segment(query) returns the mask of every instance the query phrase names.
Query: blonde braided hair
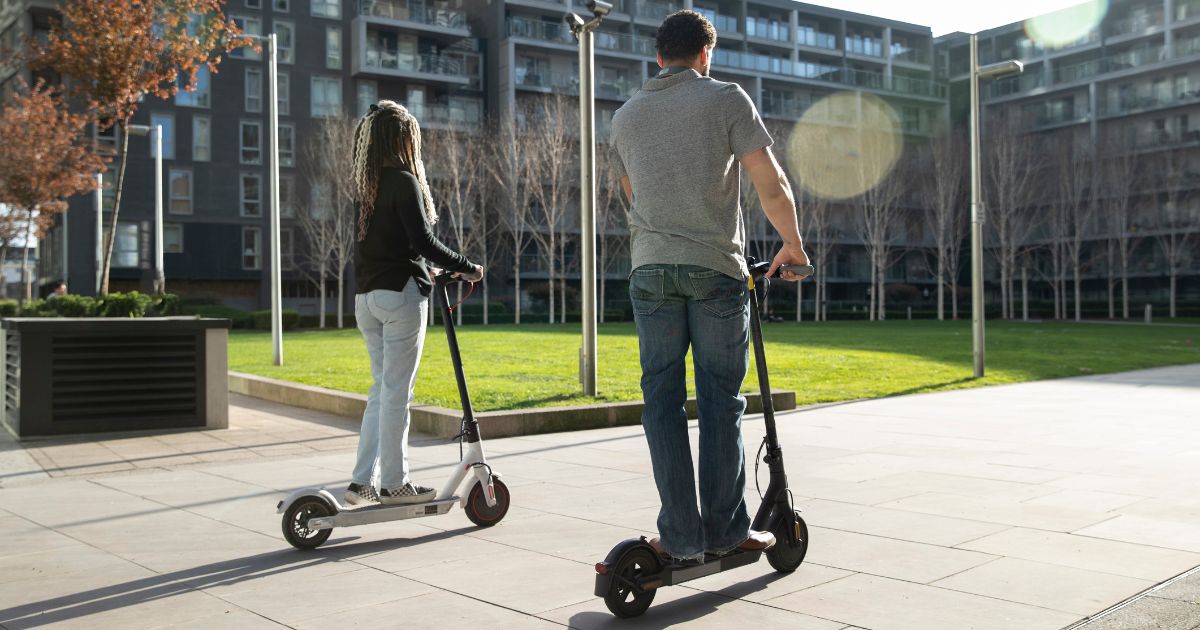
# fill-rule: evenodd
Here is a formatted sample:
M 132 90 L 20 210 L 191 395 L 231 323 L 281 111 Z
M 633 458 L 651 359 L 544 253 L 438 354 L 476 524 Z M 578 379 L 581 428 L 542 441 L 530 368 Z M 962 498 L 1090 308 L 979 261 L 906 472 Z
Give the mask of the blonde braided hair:
M 438 215 L 430 193 L 421 153 L 421 132 L 416 118 L 404 107 L 390 100 L 383 100 L 376 104 L 361 118 L 355 131 L 353 153 L 353 181 L 360 208 L 358 220 L 358 241 L 364 241 L 377 199 L 380 171 L 385 165 L 394 164 L 412 173 L 418 179 L 428 224 L 436 223 Z

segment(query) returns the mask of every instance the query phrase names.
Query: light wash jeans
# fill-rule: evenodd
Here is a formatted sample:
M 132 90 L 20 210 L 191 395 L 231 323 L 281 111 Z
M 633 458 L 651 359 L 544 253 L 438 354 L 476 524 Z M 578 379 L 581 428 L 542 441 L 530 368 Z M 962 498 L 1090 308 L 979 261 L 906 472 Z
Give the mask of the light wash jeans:
M 370 358 L 371 372 L 373 379 L 361 425 L 357 459 L 352 475 L 352 482 L 363 485 L 371 485 L 377 463 L 380 469 L 380 488 L 394 488 L 409 482 L 408 437 L 410 422 L 409 406 L 413 399 L 413 390 L 425 335 L 429 299 L 421 295 L 415 283 L 410 281 L 403 291 L 377 290 L 355 296 L 355 314 L 358 326 L 364 337 Z
M 747 403 L 739 391 L 747 372 L 749 356 L 749 296 L 746 282 L 700 266 L 655 264 L 638 267 L 630 277 L 630 292 L 639 340 L 644 402 L 643 423 L 662 506 L 657 522 L 663 548 L 675 558 L 702 558 L 704 552 L 724 552 L 740 544 L 748 535 L 750 520 L 743 493 L 746 481 L 740 422 Z M 699 514 L 686 411 L 686 355 L 691 345 L 699 413 Z

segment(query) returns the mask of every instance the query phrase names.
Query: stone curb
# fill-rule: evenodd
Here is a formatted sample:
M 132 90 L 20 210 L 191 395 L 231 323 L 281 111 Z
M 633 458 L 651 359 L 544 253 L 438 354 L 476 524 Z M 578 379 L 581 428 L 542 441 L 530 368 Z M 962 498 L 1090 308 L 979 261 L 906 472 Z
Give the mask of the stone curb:
M 486 438 L 495 438 L 640 424 L 643 406 L 642 402 L 619 402 L 585 405 L 482 412 L 475 414 Z M 230 371 L 228 391 L 264 400 L 324 412 L 355 419 L 361 418 L 366 404 L 366 395 L 346 392 Z M 461 411 L 435 406 L 413 405 L 411 430 L 437 437 L 453 437 L 460 431 Z M 775 409 L 779 411 L 796 409 L 795 391 L 777 389 L 772 396 Z M 760 393 L 746 393 L 747 413 L 762 413 Z M 697 418 L 696 401 L 691 397 L 686 404 L 689 418 Z

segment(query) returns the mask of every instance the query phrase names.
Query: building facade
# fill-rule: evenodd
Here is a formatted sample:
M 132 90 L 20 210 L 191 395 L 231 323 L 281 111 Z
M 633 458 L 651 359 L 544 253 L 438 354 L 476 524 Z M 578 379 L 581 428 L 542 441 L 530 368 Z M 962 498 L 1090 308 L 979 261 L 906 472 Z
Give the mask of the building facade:
M 1112 0 L 1100 20 L 1071 42 L 1039 42 L 1029 34 L 1038 32 L 1032 21 L 1014 23 L 978 33 L 980 65 L 1016 58 L 1026 65 L 1023 73 L 981 86 L 982 127 L 1007 120 L 1014 130 L 1035 139 L 1076 142 L 1093 156 L 1096 193 L 1088 201 L 1096 205 L 1092 223 L 1085 231 L 1083 300 L 1103 304 L 1113 277 L 1121 274 L 1110 261 L 1109 247 L 1116 239 L 1126 239 L 1133 250 L 1129 271 L 1132 298 L 1139 312 L 1144 302 L 1168 303 L 1173 274 L 1177 301 L 1200 301 L 1200 0 Z M 938 38 L 939 72 L 952 82 L 951 107 L 955 121 L 965 125 L 967 110 L 968 36 L 960 33 Z M 1123 229 L 1106 214 L 1105 197 L 1112 194 L 1101 165 L 1122 155 L 1131 158 L 1130 219 Z M 1041 228 L 1029 235 L 1029 245 L 1044 250 L 1034 263 L 1040 267 L 1032 279 L 1037 299 L 1050 300 L 1053 292 L 1047 277 L 1054 275 L 1048 253 L 1054 237 Z M 1044 204 L 1055 203 L 1053 174 L 1050 181 L 1041 181 Z M 1047 171 L 1053 170 L 1053 155 L 1040 162 Z

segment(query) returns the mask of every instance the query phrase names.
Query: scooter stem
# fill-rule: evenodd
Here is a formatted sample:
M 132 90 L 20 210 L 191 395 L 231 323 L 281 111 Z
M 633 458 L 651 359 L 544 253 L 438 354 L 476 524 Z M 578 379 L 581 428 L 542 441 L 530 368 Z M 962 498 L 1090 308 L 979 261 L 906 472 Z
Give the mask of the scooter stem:
M 478 442 L 480 438 L 478 424 L 474 416 L 469 393 L 467 386 L 453 319 L 453 314 L 449 304 L 448 289 L 448 283 L 454 279 L 447 275 L 438 275 L 435 280 L 435 287 L 436 297 L 446 331 L 449 348 L 464 416 L 464 422 L 465 438 L 467 442 Z
M 761 401 L 767 433 L 767 446 L 768 454 L 772 454 L 779 449 L 774 413 L 773 402 L 765 357 L 758 298 L 755 286 L 754 270 L 752 269 L 749 282 L 751 315 L 750 313 L 751 335 L 753 340 L 755 360 L 760 390 Z

